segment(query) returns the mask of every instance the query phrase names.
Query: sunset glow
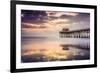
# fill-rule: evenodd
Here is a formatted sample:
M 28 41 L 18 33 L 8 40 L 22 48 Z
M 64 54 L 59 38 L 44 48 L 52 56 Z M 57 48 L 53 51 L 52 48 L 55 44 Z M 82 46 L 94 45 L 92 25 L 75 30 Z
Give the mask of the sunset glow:
M 79 40 L 81 39 L 69 38 L 65 37 L 63 34 L 64 38 L 62 38 L 60 32 L 63 31 L 68 32 L 66 31 L 78 30 L 86 28 L 90 28 L 90 14 L 88 13 L 69 12 L 51 11 L 46 11 L 28 10 L 22 10 L 21 13 L 21 39 L 22 47 L 21 45 L 22 50 L 21 52 L 22 58 L 22 62 L 37 62 L 54 61 L 59 61 L 74 60 L 89 59 L 89 51 L 85 49 L 83 49 L 86 44 L 84 43 L 89 43 L 89 39 L 84 40 L 84 39 Z M 82 45 L 82 47 L 79 46 Z M 73 35 L 68 35 L 71 36 Z

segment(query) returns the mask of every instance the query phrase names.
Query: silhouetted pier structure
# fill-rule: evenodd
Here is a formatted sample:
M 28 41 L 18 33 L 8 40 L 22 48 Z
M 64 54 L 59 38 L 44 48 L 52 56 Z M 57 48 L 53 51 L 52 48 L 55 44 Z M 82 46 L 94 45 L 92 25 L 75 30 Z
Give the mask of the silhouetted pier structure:
M 70 38 L 90 38 L 90 29 L 88 28 L 86 29 L 74 30 L 63 30 L 58 33 L 60 33 L 60 37 L 67 38 L 67 37 Z

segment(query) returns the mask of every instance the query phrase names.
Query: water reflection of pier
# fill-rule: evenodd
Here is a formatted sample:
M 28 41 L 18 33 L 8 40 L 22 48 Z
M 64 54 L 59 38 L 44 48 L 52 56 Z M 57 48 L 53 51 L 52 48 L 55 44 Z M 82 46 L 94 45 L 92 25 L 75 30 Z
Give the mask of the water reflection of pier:
M 76 38 L 90 38 L 90 29 L 88 28 L 89 29 L 84 29 L 76 30 L 68 31 L 70 30 L 65 31 L 63 30 L 58 33 L 60 33 L 60 37 L 64 37 L 65 39 L 65 37 Z
M 79 45 L 68 44 L 64 44 L 60 46 L 64 47 L 63 48 L 63 50 L 69 50 L 69 47 L 75 47 L 79 49 L 90 50 L 90 45 L 88 44 L 84 45 L 80 44 L 82 45 L 78 44 Z

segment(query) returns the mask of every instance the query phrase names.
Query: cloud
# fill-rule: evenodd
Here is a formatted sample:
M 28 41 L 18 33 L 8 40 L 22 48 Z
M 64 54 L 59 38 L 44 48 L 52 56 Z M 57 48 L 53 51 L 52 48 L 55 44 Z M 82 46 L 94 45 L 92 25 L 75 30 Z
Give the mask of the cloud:
M 50 21 L 47 23 L 50 23 L 54 25 L 58 25 L 60 23 L 66 23 L 66 24 L 71 21 L 68 19 L 57 19 L 55 20 Z
M 67 12 L 63 11 L 65 12 L 61 11 L 56 12 L 58 11 L 53 12 L 55 11 L 51 12 L 53 11 L 48 11 L 46 12 L 48 16 L 52 16 L 59 17 L 63 15 L 72 16 L 77 16 L 78 14 L 79 13 L 71 12 Z
M 46 15 L 45 11 L 38 11 L 34 10 L 36 11 L 28 10 L 22 10 L 21 13 L 21 21 L 25 23 L 35 23 L 36 24 L 45 23 L 47 21 L 45 21 L 47 17 L 47 13 Z
M 21 14 L 22 28 L 30 28 L 35 29 L 42 28 L 46 28 L 50 29 L 48 28 L 52 29 L 57 28 L 55 29 L 60 29 L 66 26 L 66 28 L 69 24 L 70 26 L 70 28 L 78 28 L 85 27 L 85 26 L 89 27 L 90 23 L 90 14 L 88 13 L 84 13 L 72 12 L 68 12 L 54 11 L 41 11 L 33 10 L 35 11 L 29 10 L 22 10 Z
M 80 23 L 81 26 L 81 23 L 85 23 L 83 24 L 85 25 L 90 25 L 90 14 L 88 13 L 78 13 L 80 14 L 75 17 L 71 19 L 75 22 L 76 22 Z
M 30 28 L 35 29 L 33 28 L 37 29 L 44 28 L 48 28 L 44 25 L 40 26 L 42 25 L 38 25 L 27 23 L 22 23 L 22 28 Z

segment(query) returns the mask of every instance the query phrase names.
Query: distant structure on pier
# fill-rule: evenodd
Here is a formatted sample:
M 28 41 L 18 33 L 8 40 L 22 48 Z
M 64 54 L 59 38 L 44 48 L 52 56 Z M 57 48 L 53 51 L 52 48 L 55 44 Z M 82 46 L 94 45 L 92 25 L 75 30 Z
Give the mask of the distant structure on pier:
M 65 29 L 61 29 L 63 30 L 59 32 L 60 36 L 60 37 L 65 38 L 90 38 L 90 28 L 77 30 L 70 30 L 66 28 L 67 29 L 63 28 Z

